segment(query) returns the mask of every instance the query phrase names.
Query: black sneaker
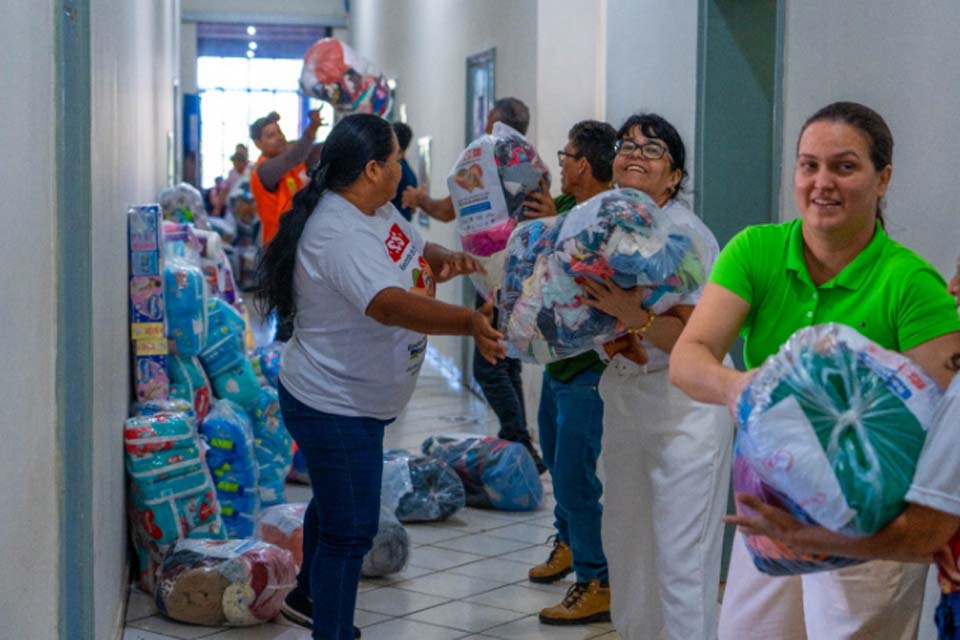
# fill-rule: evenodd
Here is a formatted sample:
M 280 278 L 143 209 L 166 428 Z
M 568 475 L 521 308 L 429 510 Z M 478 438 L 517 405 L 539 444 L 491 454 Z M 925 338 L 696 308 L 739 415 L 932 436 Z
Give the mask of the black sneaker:
M 281 607 L 281 613 L 289 620 L 308 629 L 312 629 L 312 600 L 298 587 L 288 594 Z M 355 626 L 353 628 L 353 635 L 355 639 L 361 638 L 361 630 Z

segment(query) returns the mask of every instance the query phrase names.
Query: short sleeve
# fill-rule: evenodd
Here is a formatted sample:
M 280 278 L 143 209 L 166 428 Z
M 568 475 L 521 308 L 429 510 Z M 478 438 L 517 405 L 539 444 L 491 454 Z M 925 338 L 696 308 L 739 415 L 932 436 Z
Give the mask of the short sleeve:
M 910 277 L 904 288 L 896 319 L 898 345 L 901 352 L 906 351 L 937 337 L 960 330 L 960 316 L 957 311 L 956 301 L 947 291 L 947 284 L 932 267 L 924 263 Z
M 320 276 L 328 280 L 330 286 L 341 294 L 361 312 L 365 312 L 370 303 L 376 295 L 385 289 L 394 287 L 407 288 L 402 272 L 390 258 L 382 240 L 369 229 L 356 229 L 344 233 L 334 242 L 330 243 L 324 253 L 316 259 Z
M 754 239 L 755 233 L 750 227 L 735 235 L 721 251 L 710 273 L 709 282 L 719 285 L 742 298 L 748 303 L 752 305 L 756 299 L 756 295 L 751 258 L 756 250 Z
M 905 498 L 907 502 L 918 504 L 954 515 L 960 515 L 960 466 L 957 461 L 960 450 L 960 376 L 956 374 L 935 414 L 917 465 L 912 484 Z

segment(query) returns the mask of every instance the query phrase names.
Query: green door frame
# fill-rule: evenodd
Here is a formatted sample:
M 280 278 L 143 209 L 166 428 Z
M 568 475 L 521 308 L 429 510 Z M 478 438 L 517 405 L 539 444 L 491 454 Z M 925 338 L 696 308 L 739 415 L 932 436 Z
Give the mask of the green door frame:
M 91 91 L 90 0 L 60 0 L 54 5 L 56 34 L 56 146 L 57 318 L 56 369 L 59 547 L 58 575 L 60 582 L 58 625 L 61 640 L 93 640 L 95 632 L 94 607 L 93 474 L 92 464 L 93 434 L 93 381 L 91 154 Z

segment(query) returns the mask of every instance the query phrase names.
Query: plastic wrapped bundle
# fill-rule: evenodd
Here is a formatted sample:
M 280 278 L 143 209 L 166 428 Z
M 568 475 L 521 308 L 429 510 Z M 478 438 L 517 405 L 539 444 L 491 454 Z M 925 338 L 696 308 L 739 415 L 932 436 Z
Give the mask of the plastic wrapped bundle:
M 364 556 L 361 570 L 364 577 L 380 577 L 400 572 L 405 568 L 410 556 L 410 541 L 406 530 L 387 506 L 381 506 L 378 532 L 373 541 L 373 545 L 370 551 Z
M 212 398 L 212 392 L 210 384 L 199 360 L 196 356 L 182 356 L 174 355 L 169 358 L 170 397 L 191 403 L 194 411 L 199 419 L 203 420 L 209 411 Z
M 467 506 L 515 511 L 535 510 L 543 499 L 543 489 L 536 466 L 530 454 L 521 444 L 489 436 L 481 436 L 460 438 L 452 436 L 433 436 L 423 442 L 422 449 L 425 454 L 442 460 L 452 467 L 463 482 Z
M 507 335 L 511 356 L 546 363 L 583 353 L 614 339 L 619 333 L 616 319 L 580 302 L 582 290 L 577 283 L 578 278 L 610 279 L 622 288 L 644 287 L 644 305 L 660 312 L 676 303 L 677 296 L 697 291 L 706 281 L 705 266 L 716 258 L 714 245 L 693 228 L 673 221 L 644 193 L 630 189 L 615 189 L 598 195 L 552 220 L 539 220 L 526 223 L 515 231 L 506 250 L 504 283 L 499 300 L 499 328 Z
M 255 535 L 257 539 L 273 544 L 290 552 L 298 569 L 302 563 L 303 545 L 303 522 L 308 503 L 288 503 L 277 505 L 264 509 L 257 518 L 256 531 Z
M 206 460 L 213 477 L 224 524 L 230 537 L 243 538 L 251 536 L 254 530 L 255 517 L 259 511 L 258 469 L 254 447 L 253 431 L 249 416 L 239 407 L 227 400 L 220 400 L 215 403 L 201 426 L 201 434 L 210 448 L 206 455 Z
M 206 305 L 203 273 L 199 267 L 183 259 L 167 259 L 164 268 L 164 290 L 167 318 L 167 336 L 172 352 L 184 356 L 197 355 L 203 346 L 206 328 L 205 323 Z
M 282 354 L 285 343 L 277 341 L 270 344 L 258 347 L 249 352 L 249 357 L 253 366 L 255 374 L 262 385 L 268 385 L 277 389 L 279 378 L 279 373 Z
M 180 541 L 165 557 L 156 595 L 157 606 L 164 615 L 181 622 L 211 626 L 248 626 L 270 621 L 278 615 L 283 601 L 296 584 L 296 573 L 292 556 L 289 552 L 264 542 L 240 540 L 212 541 Z
M 177 398 L 171 398 L 166 400 L 150 400 L 139 403 L 135 406 L 137 416 L 151 416 L 160 413 L 173 413 L 182 414 L 194 428 L 198 419 L 191 403 L 185 400 Z
M 391 467 L 385 462 L 384 473 L 384 491 L 386 492 L 390 475 L 398 475 L 400 487 L 405 479 L 409 489 L 401 493 L 395 511 L 397 518 L 402 522 L 432 522 L 445 520 L 465 506 L 466 500 L 464 485 L 455 471 L 445 462 L 438 458 L 419 456 L 414 456 L 402 450 L 391 450 L 384 453 L 385 461 L 401 461 L 404 465 L 399 468 Z
M 244 407 L 251 407 L 257 402 L 260 386 L 246 354 L 245 344 L 246 324 L 240 313 L 223 299 L 211 297 L 208 301 L 207 314 L 207 333 L 205 345 L 199 356 L 213 387 L 213 391 L 218 398 L 228 399 Z
M 305 94 L 332 104 L 335 109 L 343 113 L 370 113 L 378 115 L 385 115 L 391 107 L 390 90 L 385 77 L 375 71 L 371 64 L 349 47 L 335 38 L 325 38 L 314 43 L 306 52 L 299 85 Z
M 739 454 L 766 485 L 793 503 L 813 521 L 829 529 L 849 535 L 872 535 L 901 513 L 928 427 L 942 394 L 935 382 L 908 358 L 880 347 L 847 326 L 827 324 L 801 329 L 790 338 L 778 353 L 767 359 L 740 398 L 737 418 L 741 426 L 737 439 Z
M 191 223 L 199 229 L 208 229 L 207 217 L 201 193 L 192 185 L 183 181 L 175 186 L 163 189 L 157 197 L 165 219 L 170 221 L 182 223 Z
M 269 387 L 262 387 L 259 392 L 259 399 L 253 411 L 254 444 L 259 473 L 259 493 L 262 507 L 271 506 L 285 502 L 284 490 L 286 479 L 292 465 L 292 454 L 293 441 L 284 424 L 276 389 Z
M 294 449 L 292 466 L 287 478 L 291 482 L 302 484 L 309 485 L 310 481 L 305 458 L 294 442 Z
M 516 223 L 525 219 L 523 203 L 530 193 L 541 191 L 541 179 L 551 182 L 549 171 L 533 147 L 522 134 L 502 123 L 494 123 L 492 132 L 474 140 L 460 155 L 447 180 L 448 187 L 457 216 L 457 228 L 464 251 L 478 259 L 487 270 L 487 274 L 472 276 L 479 292 L 487 296 L 500 285 L 503 274 L 503 252 Z

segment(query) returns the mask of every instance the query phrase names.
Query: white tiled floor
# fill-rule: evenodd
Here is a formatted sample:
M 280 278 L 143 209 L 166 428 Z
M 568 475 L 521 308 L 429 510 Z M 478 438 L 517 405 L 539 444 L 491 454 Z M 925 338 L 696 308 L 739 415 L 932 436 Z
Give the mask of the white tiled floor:
M 558 603 L 571 583 L 569 578 L 554 585 L 534 585 L 525 578 L 529 567 L 545 559 L 550 550 L 545 541 L 552 533 L 552 488 L 547 474 L 544 478 L 547 497 L 539 511 L 515 513 L 466 509 L 442 524 L 406 525 L 413 547 L 409 566 L 400 574 L 361 583 L 355 619 L 366 640 L 442 640 L 492 638 L 507 640 L 579 640 L 598 638 L 609 640 L 619 638 L 608 623 L 578 627 L 553 627 L 541 625 L 536 616 L 541 608 Z M 387 430 L 385 447 L 417 450 L 428 435 L 453 432 L 496 433 L 497 420 L 483 403 L 469 394 L 452 390 L 434 368 L 426 365 L 408 409 Z M 150 598 L 134 589 L 130 594 L 124 640 L 191 640 L 197 638 L 224 640 L 308 640 L 311 633 L 280 618 L 272 623 L 245 629 L 208 628 L 177 624 L 159 616 Z M 309 488 L 288 484 L 288 501 L 308 500 Z

